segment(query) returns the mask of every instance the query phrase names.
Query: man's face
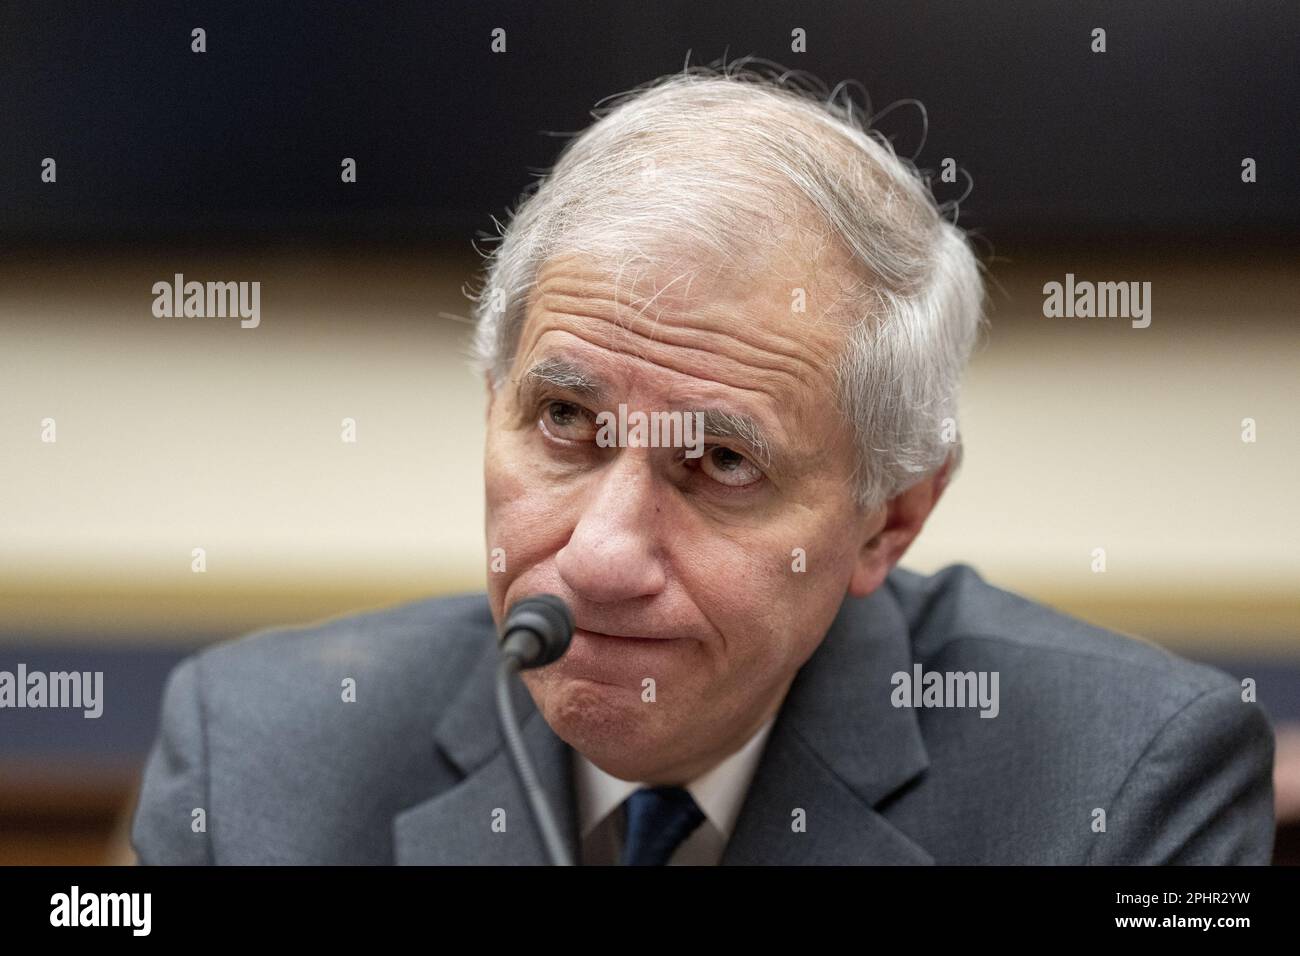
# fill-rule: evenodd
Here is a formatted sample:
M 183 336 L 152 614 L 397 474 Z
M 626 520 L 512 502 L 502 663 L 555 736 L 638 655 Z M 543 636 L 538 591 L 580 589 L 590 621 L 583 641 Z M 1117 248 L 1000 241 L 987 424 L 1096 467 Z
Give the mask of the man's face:
M 541 269 L 509 379 L 495 384 L 489 408 L 485 469 L 488 550 L 504 549 L 505 570 L 488 574 L 491 608 L 498 625 L 513 602 L 540 591 L 557 594 L 570 604 L 578 627 L 562 660 L 522 675 L 534 700 L 556 734 L 618 778 L 682 784 L 741 746 L 777 708 L 797 670 L 818 646 L 845 595 L 870 522 L 853 504 L 853 436 L 834 403 L 832 365 L 845 336 L 843 326 L 822 316 L 832 296 L 827 262 L 801 266 L 799 256 L 739 281 L 734 277 L 659 280 L 637 297 L 580 259 L 553 259 Z M 689 457 L 684 447 L 603 447 L 596 442 L 598 412 L 616 412 L 621 402 L 631 412 L 703 411 L 715 422 L 747 422 L 706 436 L 703 457 Z M 796 288 L 806 290 L 806 311 L 795 311 Z M 755 447 L 748 425 L 759 430 L 767 448 Z

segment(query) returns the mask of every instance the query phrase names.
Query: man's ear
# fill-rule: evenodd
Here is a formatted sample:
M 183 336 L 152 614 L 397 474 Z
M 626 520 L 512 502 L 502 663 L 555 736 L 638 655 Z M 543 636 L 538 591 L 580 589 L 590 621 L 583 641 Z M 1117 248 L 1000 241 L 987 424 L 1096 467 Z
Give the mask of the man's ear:
M 865 538 L 859 550 L 848 592 L 852 597 L 864 597 L 877 589 L 919 533 L 947 486 L 952 464 L 951 455 L 938 470 L 897 495 L 871 516 L 866 524 Z

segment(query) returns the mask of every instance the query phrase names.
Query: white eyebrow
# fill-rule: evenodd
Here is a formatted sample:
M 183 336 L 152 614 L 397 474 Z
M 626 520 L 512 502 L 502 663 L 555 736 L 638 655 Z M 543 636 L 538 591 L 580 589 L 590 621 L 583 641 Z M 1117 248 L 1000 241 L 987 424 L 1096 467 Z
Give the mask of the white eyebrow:
M 702 415 L 705 435 L 734 440 L 744 445 L 751 455 L 765 468 L 771 468 L 771 446 L 762 427 L 750 416 L 715 407 L 702 409 L 679 409 L 683 411 L 698 412 Z M 536 363 L 525 374 L 521 382 L 540 382 L 595 400 L 607 393 L 604 383 L 573 362 L 557 358 L 547 358 Z
M 538 362 L 525 374 L 524 379 L 538 381 L 594 398 L 605 390 L 602 383 L 588 375 L 585 371 L 575 364 L 559 359 L 550 358 Z

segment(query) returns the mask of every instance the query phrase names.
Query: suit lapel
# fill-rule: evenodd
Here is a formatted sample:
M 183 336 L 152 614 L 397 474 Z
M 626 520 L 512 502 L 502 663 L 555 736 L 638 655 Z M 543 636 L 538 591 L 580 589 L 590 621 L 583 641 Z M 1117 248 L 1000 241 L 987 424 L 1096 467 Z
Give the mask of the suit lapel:
M 484 640 L 485 652 L 478 658 L 458 697 L 434 731 L 434 744 L 464 777 L 458 784 L 398 814 L 392 821 L 396 862 L 403 865 L 548 864 L 544 845 L 501 735 L 495 705 L 496 643 L 490 636 Z M 524 743 L 562 835 L 577 859 L 577 815 L 572 776 L 571 750 L 548 726 L 520 681 L 514 680 L 511 695 L 521 724 Z
M 912 654 L 906 622 L 887 584 L 865 599 L 846 599 L 822 644 L 797 675 L 778 717 L 723 856 L 723 865 L 770 864 L 930 864 L 934 860 L 924 848 L 889 823 L 875 807 L 925 770 L 928 760 L 914 710 L 891 705 L 891 674 L 912 668 Z

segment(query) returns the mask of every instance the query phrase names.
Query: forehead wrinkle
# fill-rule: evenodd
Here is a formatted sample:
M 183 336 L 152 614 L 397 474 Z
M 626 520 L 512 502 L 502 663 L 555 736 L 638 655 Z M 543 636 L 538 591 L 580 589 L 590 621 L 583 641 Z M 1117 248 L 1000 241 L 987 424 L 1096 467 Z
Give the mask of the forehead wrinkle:
M 541 311 L 608 322 L 629 335 L 708 352 L 713 357 L 716 353 L 682 340 L 694 336 L 741 345 L 756 367 L 791 374 L 783 365 L 787 363 L 815 369 L 829 364 L 833 357 L 834 348 L 818 349 L 821 354 L 809 357 L 809 338 L 798 334 L 809 330 L 805 325 L 773 328 L 760 330 L 736 320 L 734 316 L 715 314 L 728 308 L 724 306 L 690 310 L 688 318 L 671 309 L 657 310 L 653 318 L 647 316 L 644 310 L 621 298 L 611 298 L 607 295 L 545 291 L 539 288 L 537 306 Z M 749 303 L 738 303 L 733 309 L 742 312 L 753 311 Z M 642 323 L 648 324 L 648 331 L 633 327 Z M 632 313 L 626 322 L 619 319 L 623 313 Z M 770 342 L 774 337 L 784 348 Z M 559 300 L 552 305 L 545 300 Z
M 681 271 L 646 299 L 638 293 L 639 279 L 623 282 L 624 266 L 620 266 L 615 277 L 587 270 L 580 262 L 576 271 L 565 267 L 563 259 L 553 259 L 541 268 L 535 285 L 532 306 L 540 305 L 542 299 L 576 300 L 573 306 L 561 305 L 557 311 L 609 321 L 629 330 L 639 321 L 649 324 L 652 332 L 660 328 L 680 328 L 722 336 L 759 352 L 807 364 L 808 326 L 824 330 L 836 314 L 835 301 L 800 320 L 763 329 L 737 320 L 735 316 L 766 311 L 772 300 L 759 292 L 755 282 L 728 282 L 719 271 L 708 281 L 698 303 L 691 300 L 691 289 L 699 276 L 700 268 Z M 823 288 L 825 275 L 840 278 L 830 285 L 839 290 L 843 284 L 842 270 L 817 258 L 809 262 L 796 286 Z M 821 349 L 817 359 L 825 363 L 834 360 L 838 342 Z M 653 318 L 645 313 L 663 295 L 672 300 L 667 307 L 655 309 Z M 783 286 L 796 280 L 788 275 L 779 283 L 768 269 L 770 284 Z M 759 343 L 759 337 L 776 338 L 785 348 Z M 709 288 L 722 283 L 719 295 L 709 296 Z M 726 295 L 737 287 L 748 294 L 743 296 Z M 731 304 L 714 305 L 714 300 L 731 297 Z M 685 289 L 672 289 L 684 278 L 688 279 Z M 842 323 L 834 331 L 846 333 L 850 325 Z
M 738 388 L 745 386 L 707 374 L 703 369 L 728 364 L 738 367 L 733 375 L 737 380 L 752 378 L 756 369 L 784 379 L 792 397 L 816 381 L 827 391 L 832 387 L 827 377 L 819 373 L 826 367 L 796 351 L 786 353 L 749 342 L 729 331 L 658 325 L 659 337 L 652 337 L 609 316 L 610 308 L 583 311 L 570 308 L 560 309 L 539 303 L 539 314 L 529 317 L 540 326 L 545 326 L 548 318 L 577 318 L 607 324 L 617 330 L 612 343 L 602 343 L 580 335 L 592 345 L 644 358 L 649 363 L 695 377 Z M 652 349 L 662 355 L 667 349 L 679 349 L 700 356 L 690 369 L 679 368 L 648 357 Z M 709 341 L 724 345 L 742 345 L 741 356 L 727 355 L 724 350 L 707 347 Z M 689 341 L 703 337 L 706 342 Z M 552 322 L 553 327 L 563 323 Z
M 617 356 L 646 364 L 663 371 L 755 395 L 775 406 L 781 404 L 781 399 L 762 389 L 733 383 L 723 379 L 710 377 L 706 374 L 700 374 L 655 361 L 637 352 L 622 349 L 609 343 L 598 341 L 570 328 L 551 328 L 543 331 L 531 348 L 538 348 L 537 344 L 548 333 L 556 333 L 574 338 L 600 352 L 612 353 Z M 616 364 L 615 360 L 602 355 L 593 358 L 596 360 L 584 363 L 594 367 L 597 374 L 601 374 L 601 368 L 610 369 Z M 606 372 L 606 378 L 613 378 Z M 584 352 L 582 356 L 585 362 L 586 356 Z

